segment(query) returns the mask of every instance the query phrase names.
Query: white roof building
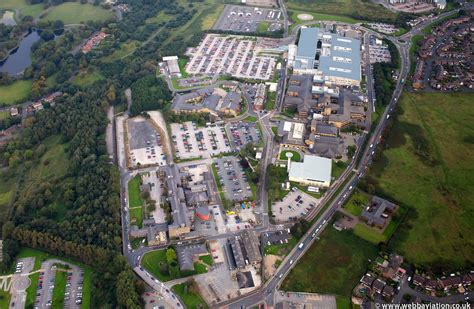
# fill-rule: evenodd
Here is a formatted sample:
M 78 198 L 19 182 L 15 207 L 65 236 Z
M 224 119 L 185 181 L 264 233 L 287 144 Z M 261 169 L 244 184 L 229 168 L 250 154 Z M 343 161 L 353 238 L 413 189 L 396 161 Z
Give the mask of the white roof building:
M 289 180 L 305 185 L 319 187 L 329 187 L 330 185 L 331 179 L 332 163 L 331 159 L 321 157 L 312 155 L 305 155 L 303 162 L 291 162 L 289 173 Z

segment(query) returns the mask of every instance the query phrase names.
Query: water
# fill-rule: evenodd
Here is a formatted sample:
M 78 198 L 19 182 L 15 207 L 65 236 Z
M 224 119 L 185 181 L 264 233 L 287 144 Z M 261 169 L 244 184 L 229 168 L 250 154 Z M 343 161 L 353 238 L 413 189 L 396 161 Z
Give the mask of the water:
M 15 51 L 7 58 L 5 62 L 0 64 L 0 72 L 7 72 L 10 76 L 14 76 L 23 73 L 23 71 L 31 65 L 31 49 L 32 45 L 40 39 L 40 37 L 37 31 L 33 31 L 26 36 L 21 40 L 19 48 Z

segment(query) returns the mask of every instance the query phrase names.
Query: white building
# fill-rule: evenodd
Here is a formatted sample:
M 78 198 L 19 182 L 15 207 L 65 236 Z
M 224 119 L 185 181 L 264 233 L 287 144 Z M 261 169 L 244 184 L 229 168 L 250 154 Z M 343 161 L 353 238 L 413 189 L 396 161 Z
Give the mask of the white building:
M 332 163 L 331 159 L 321 157 L 312 155 L 305 155 L 303 162 L 292 162 L 290 166 L 289 175 L 289 180 L 305 185 L 317 187 L 330 187 L 331 177 Z
M 163 57 L 163 61 L 165 61 L 168 67 L 168 68 L 170 75 L 179 77 L 181 76 L 179 67 L 178 62 L 178 57 L 176 56 L 166 56 L 168 57 Z

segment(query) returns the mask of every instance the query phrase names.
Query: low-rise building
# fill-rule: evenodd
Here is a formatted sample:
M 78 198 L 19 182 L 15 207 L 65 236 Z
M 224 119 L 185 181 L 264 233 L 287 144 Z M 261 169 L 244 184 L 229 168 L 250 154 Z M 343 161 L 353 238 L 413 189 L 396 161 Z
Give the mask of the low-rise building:
M 312 155 L 305 155 L 303 161 L 304 162 L 291 162 L 289 170 L 289 180 L 305 185 L 319 187 L 330 187 L 331 177 L 332 163 L 331 159 L 321 157 Z
M 397 207 L 396 205 L 384 199 L 380 198 L 374 195 L 366 208 L 362 213 L 360 217 L 365 222 L 370 226 L 375 226 L 379 228 L 384 228 L 389 221 L 392 214 L 393 214 Z

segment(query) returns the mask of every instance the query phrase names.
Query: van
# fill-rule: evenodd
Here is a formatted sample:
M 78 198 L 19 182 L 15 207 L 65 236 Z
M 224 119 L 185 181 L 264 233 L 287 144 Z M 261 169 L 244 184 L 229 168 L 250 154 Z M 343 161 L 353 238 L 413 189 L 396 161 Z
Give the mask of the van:
M 290 265 L 292 265 L 294 261 L 295 260 L 290 260 Z

